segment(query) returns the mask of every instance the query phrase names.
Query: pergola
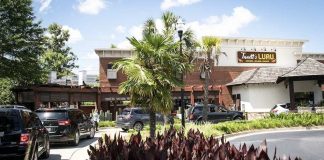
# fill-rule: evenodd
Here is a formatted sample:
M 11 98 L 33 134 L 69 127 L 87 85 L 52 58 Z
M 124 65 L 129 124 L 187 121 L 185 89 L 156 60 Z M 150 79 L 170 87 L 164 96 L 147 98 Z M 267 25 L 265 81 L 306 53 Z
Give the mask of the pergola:
M 324 64 L 313 59 L 309 58 L 305 58 L 304 60 L 300 61 L 296 67 L 292 69 L 278 77 L 276 83 L 279 83 L 284 81 L 285 85 L 289 87 L 289 91 L 290 103 L 292 109 L 296 109 L 295 101 L 294 88 L 294 81 L 299 81 L 316 80 L 320 88 L 324 81 Z

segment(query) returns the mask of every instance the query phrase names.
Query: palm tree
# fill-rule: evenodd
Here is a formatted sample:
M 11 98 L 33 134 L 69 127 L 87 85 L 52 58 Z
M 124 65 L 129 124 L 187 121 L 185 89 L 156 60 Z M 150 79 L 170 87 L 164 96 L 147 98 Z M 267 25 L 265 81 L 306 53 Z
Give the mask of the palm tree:
M 122 70 L 127 76 L 127 80 L 120 85 L 119 92 L 123 94 L 127 94 L 131 96 L 131 105 L 138 105 L 147 109 L 150 114 L 150 137 L 155 137 L 155 116 L 156 112 L 160 112 L 165 113 L 171 111 L 173 105 L 171 89 L 182 84 L 181 80 L 176 77 L 176 73 L 183 72 L 189 68 L 189 64 L 185 64 L 181 62 L 181 57 L 177 52 L 178 44 L 173 42 L 173 40 L 168 36 L 156 33 L 151 33 L 149 34 L 143 34 L 143 40 L 138 40 L 133 37 L 128 39 L 135 48 L 135 53 L 132 57 L 120 60 L 115 63 L 115 67 L 119 70 Z
M 203 121 L 205 122 L 207 121 L 208 107 L 208 96 L 209 94 L 208 89 L 210 77 L 211 70 L 213 63 L 212 64 L 212 59 L 215 59 L 217 66 L 219 61 L 219 56 L 222 54 L 226 55 L 226 53 L 220 51 L 221 47 L 220 48 L 221 43 L 221 39 L 214 37 L 207 36 L 202 38 L 202 44 L 203 48 L 202 49 L 206 56 L 206 58 L 203 63 L 201 67 L 201 72 L 203 72 L 205 76 L 204 93 L 204 98 L 203 117 Z

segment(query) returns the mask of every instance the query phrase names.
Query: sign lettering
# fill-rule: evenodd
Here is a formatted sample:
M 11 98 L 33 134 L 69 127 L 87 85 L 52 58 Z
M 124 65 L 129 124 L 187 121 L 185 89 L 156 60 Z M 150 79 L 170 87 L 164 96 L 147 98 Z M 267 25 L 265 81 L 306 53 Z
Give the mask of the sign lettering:
M 276 52 L 261 52 L 243 51 L 238 51 L 238 55 L 237 53 L 238 59 L 238 63 L 276 63 Z

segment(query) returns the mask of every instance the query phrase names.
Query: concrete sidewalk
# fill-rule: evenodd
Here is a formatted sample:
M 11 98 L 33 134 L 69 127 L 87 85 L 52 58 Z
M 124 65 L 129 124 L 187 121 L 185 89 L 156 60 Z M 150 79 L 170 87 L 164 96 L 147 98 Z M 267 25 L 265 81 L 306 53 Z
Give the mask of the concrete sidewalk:
M 89 156 L 87 152 L 87 149 L 89 149 L 89 145 L 95 146 L 97 143 L 97 141 L 95 141 L 90 144 L 84 147 L 74 151 L 71 156 L 70 159 L 71 160 L 88 160 L 89 158 Z M 120 128 L 105 128 L 98 130 L 95 136 L 96 137 L 100 137 L 104 134 L 106 134 L 112 137 L 116 134 L 117 137 L 119 133 L 122 137 L 124 137 L 129 134 L 127 132 L 123 132 Z

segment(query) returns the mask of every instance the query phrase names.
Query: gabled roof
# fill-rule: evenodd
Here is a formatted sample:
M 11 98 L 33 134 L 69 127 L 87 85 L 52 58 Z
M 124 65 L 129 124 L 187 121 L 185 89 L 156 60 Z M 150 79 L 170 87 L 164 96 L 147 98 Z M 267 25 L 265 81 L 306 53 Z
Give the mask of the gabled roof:
M 298 77 L 315 76 L 324 76 L 324 64 L 315 60 L 311 58 L 307 58 L 298 63 L 298 64 L 296 67 L 290 70 L 282 75 L 279 76 L 277 82 L 279 82 L 283 80 L 281 79 L 292 77 Z
M 298 63 L 299 64 L 295 67 L 267 67 L 259 68 L 242 72 L 241 74 L 230 83 L 226 84 L 229 86 L 245 84 L 266 83 L 276 83 L 280 82 L 284 79 L 290 77 L 296 77 L 317 76 L 324 76 L 324 64 L 321 63 L 316 60 L 309 58 L 307 58 Z

